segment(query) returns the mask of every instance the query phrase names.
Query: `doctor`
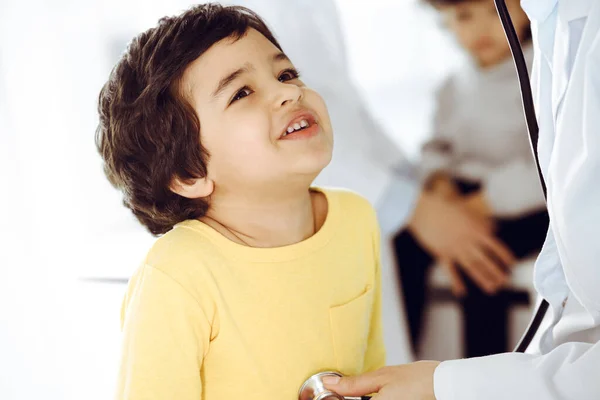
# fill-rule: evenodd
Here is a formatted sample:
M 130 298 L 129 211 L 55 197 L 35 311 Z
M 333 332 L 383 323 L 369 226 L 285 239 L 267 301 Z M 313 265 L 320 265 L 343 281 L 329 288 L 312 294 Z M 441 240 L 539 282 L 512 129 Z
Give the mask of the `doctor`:
M 550 226 L 545 244 L 535 267 L 535 286 L 541 296 L 551 304 L 547 318 L 548 328 L 538 334 L 536 348 L 529 348 L 530 354 L 509 353 L 480 358 L 442 362 L 426 361 L 383 369 L 372 373 L 327 383 L 329 388 L 343 395 L 362 395 L 379 391 L 376 399 L 499 400 L 560 399 L 585 400 L 600 399 L 600 0 L 522 0 L 522 5 L 532 21 L 535 50 L 533 73 L 534 94 L 540 131 L 538 151 L 544 177 L 547 183 Z

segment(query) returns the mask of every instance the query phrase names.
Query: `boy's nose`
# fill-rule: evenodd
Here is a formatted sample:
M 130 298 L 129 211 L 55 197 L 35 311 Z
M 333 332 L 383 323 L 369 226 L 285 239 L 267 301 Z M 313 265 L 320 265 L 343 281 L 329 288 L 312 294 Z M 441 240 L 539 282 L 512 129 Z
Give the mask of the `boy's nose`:
M 292 84 L 280 83 L 277 89 L 277 94 L 274 100 L 274 107 L 277 108 L 283 107 L 283 106 L 297 103 L 302 99 L 303 95 L 303 91 L 299 86 Z

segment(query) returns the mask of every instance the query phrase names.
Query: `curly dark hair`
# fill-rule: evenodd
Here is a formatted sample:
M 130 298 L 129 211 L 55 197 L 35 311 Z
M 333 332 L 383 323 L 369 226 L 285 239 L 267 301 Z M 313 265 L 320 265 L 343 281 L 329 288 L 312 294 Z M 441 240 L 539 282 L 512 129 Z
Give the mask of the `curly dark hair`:
M 166 233 L 176 224 L 187 219 L 197 219 L 206 214 L 209 204 L 207 199 L 189 199 L 172 192 L 170 188 L 175 177 L 185 183 L 206 176 L 208 153 L 201 143 L 201 124 L 193 108 L 180 90 L 180 81 L 186 68 L 213 45 L 227 37 L 237 41 L 251 28 L 255 29 L 281 50 L 280 46 L 262 19 L 249 9 L 237 6 L 223 6 L 212 3 L 195 6 L 178 16 L 162 18 L 157 25 L 133 39 L 126 51 L 111 73 L 99 96 L 99 124 L 96 131 L 96 146 L 104 162 L 104 171 L 110 182 L 123 192 L 125 205 L 149 231 L 156 235 Z

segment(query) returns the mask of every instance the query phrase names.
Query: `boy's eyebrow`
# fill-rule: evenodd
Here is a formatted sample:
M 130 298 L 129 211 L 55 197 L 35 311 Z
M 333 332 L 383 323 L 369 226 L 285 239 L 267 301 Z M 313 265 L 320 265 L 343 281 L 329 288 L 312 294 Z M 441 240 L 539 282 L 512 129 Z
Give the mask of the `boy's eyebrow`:
M 220 80 L 218 85 L 215 91 L 213 92 L 212 97 L 215 98 L 219 96 L 229 85 L 241 75 L 250 71 L 253 67 L 251 64 L 247 63 L 244 66 L 236 70 L 229 74 L 225 77 Z
M 282 52 L 279 52 L 273 56 L 273 61 L 289 61 L 291 62 L 287 55 Z
M 243 67 L 239 68 L 220 80 L 218 85 L 216 89 L 211 96 L 214 98 L 219 97 L 226 88 L 235 80 L 241 75 L 248 72 L 254 68 L 250 63 L 246 63 Z M 283 61 L 290 61 L 287 55 L 281 52 L 275 54 L 272 58 L 272 62 Z

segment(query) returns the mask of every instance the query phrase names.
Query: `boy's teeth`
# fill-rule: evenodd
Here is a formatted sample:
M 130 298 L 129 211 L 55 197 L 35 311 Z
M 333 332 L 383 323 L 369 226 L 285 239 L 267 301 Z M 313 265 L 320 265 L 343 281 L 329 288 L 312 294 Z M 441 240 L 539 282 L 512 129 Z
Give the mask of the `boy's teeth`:
M 289 126 L 286 130 L 286 131 L 283 136 L 287 136 L 286 135 L 305 128 L 309 126 L 310 125 L 307 120 L 301 120 L 300 123 L 296 123 L 292 125 Z

